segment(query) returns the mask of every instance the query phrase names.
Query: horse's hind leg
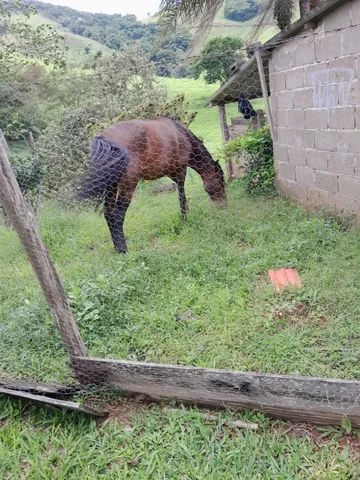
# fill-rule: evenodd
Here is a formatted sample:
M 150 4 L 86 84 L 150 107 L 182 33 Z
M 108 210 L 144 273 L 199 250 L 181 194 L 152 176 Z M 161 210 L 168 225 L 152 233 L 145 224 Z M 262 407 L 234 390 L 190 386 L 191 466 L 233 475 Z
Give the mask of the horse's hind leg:
M 127 248 L 123 226 L 125 218 L 126 211 L 129 205 L 119 201 L 115 202 L 109 202 L 111 201 L 105 203 L 105 208 L 104 215 L 110 231 L 112 239 L 115 249 L 118 253 L 127 253 Z
M 126 212 L 130 204 L 133 193 L 136 187 L 136 183 L 132 184 L 119 185 L 118 189 L 107 196 L 105 203 L 105 208 L 104 215 L 108 225 L 115 249 L 119 253 L 127 253 L 127 247 L 124 232 L 124 224 Z

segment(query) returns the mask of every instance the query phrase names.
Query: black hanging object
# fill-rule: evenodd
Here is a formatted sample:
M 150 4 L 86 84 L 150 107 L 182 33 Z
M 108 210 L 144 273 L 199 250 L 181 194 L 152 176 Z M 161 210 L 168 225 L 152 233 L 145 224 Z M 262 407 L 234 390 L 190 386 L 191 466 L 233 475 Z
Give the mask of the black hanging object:
M 242 92 L 239 96 L 238 103 L 238 111 L 243 115 L 244 119 L 248 120 L 252 117 L 258 116 L 257 115 L 257 113 L 252 106 L 250 102 L 246 98 L 245 96 Z

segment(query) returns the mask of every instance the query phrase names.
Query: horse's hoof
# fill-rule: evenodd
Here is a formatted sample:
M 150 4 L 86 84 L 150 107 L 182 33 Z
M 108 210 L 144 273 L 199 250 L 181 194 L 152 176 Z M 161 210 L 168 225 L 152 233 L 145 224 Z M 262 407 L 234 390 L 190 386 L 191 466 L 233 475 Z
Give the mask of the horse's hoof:
M 115 247 L 115 252 L 121 254 L 126 254 L 128 253 L 127 249 L 119 248 Z

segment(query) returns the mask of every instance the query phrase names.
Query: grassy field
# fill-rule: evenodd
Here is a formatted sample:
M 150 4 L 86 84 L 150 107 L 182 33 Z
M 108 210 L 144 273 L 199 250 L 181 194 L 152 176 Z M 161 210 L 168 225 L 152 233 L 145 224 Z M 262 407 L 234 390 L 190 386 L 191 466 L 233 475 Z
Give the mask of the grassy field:
M 247 197 L 240 182 L 234 182 L 228 188 L 229 208 L 221 211 L 209 203 L 196 174 L 188 174 L 187 189 L 191 210 L 186 224 L 179 219 L 176 193 L 150 195 L 150 184 L 141 185 L 129 210 L 126 225 L 130 254 L 120 257 L 113 252 L 103 217 L 90 210 L 65 208 L 57 203 L 45 203 L 40 220 L 41 232 L 62 277 L 90 355 L 233 369 L 359 379 L 360 247 L 360 230 L 325 214 L 315 215 L 280 197 Z M 299 429 L 252 413 L 221 413 L 216 424 L 207 424 L 196 410 L 165 414 L 160 408 L 118 403 L 116 418 L 101 426 L 83 416 L 42 410 L 3 398 L 0 402 L 0 479 L 164 479 L 168 480 L 269 479 L 357 479 L 360 473 L 354 445 L 359 444 L 359 434 L 339 439 L 340 431 Z M 71 381 L 65 355 L 34 277 L 14 232 L 0 226 L 0 376 L 23 377 L 63 382 Z M 215 153 L 220 143 L 216 109 L 204 109 L 204 101 L 216 87 L 192 80 L 165 80 L 172 94 L 183 91 L 199 114 L 192 127 Z M 305 288 L 276 295 L 266 279 L 268 269 L 294 265 L 300 272 Z M 222 420 L 229 417 L 255 421 L 260 424 L 260 432 L 234 431 L 223 426 Z M 351 437 L 353 447 L 346 445 Z

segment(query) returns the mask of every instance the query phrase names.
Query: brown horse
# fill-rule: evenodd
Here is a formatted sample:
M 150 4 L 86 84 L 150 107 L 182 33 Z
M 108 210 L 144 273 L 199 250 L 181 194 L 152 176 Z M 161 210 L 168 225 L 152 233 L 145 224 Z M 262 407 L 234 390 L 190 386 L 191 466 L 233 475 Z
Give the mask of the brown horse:
M 211 200 L 218 202 L 226 202 L 224 175 L 219 163 L 214 161 L 208 151 L 200 140 L 181 123 L 168 117 L 161 117 L 151 120 L 137 120 L 123 121 L 103 130 L 100 136 L 95 137 L 92 144 L 91 163 L 89 174 L 83 183 L 79 194 L 79 198 L 98 198 L 104 200 L 104 213 L 116 251 L 123 253 L 127 251 L 123 227 L 125 216 L 138 182 L 142 179 L 147 180 L 154 180 L 165 176 L 169 177 L 177 184 L 180 204 L 181 214 L 185 217 L 188 207 L 184 187 L 187 167 L 194 169 L 202 178 L 205 189 Z

